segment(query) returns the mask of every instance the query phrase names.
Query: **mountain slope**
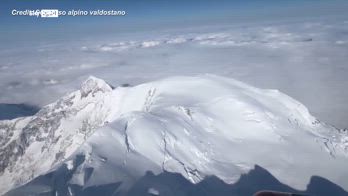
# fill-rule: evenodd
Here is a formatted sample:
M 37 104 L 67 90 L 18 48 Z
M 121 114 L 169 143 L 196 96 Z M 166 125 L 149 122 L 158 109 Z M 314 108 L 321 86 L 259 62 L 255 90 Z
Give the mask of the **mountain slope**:
M 241 175 L 253 169 L 256 164 L 268 170 L 283 183 L 304 190 L 312 175 L 322 176 L 348 190 L 348 173 L 345 168 L 348 158 L 348 134 L 318 121 L 312 116 L 304 106 L 295 100 L 275 90 L 258 89 L 234 80 L 210 75 L 195 77 L 175 77 L 131 87 L 120 87 L 113 89 L 102 80 L 91 77 L 82 85 L 81 89 L 44 108 L 37 114 L 31 117 L 21 118 L 10 121 L 0 121 L 1 135 L 1 164 L 0 189 L 3 193 L 14 187 L 25 183 L 37 176 L 64 166 L 71 174 L 68 184 L 89 187 L 121 182 L 118 192 L 126 191 L 138 179 L 148 171 L 158 174 L 164 171 L 179 173 L 192 183 L 198 183 L 207 176 L 213 175 L 228 183 L 236 182 Z

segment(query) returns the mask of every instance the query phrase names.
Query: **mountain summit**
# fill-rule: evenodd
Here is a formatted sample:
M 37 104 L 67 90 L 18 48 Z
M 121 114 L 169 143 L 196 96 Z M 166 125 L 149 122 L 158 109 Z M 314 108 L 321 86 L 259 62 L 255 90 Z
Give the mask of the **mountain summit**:
M 158 174 L 165 172 L 178 173 L 195 185 L 208 176 L 215 176 L 227 183 L 234 183 L 243 175 L 258 165 L 266 169 L 283 183 L 299 189 L 304 189 L 312 176 L 322 176 L 348 190 L 348 174 L 346 167 L 348 160 L 348 134 L 318 120 L 310 114 L 304 105 L 277 90 L 259 89 L 232 79 L 211 75 L 203 75 L 195 77 L 174 77 L 130 87 L 112 87 L 102 80 L 94 77 L 89 77 L 78 90 L 41 109 L 36 115 L 9 120 L 0 121 L 0 194 L 26 183 L 41 175 L 57 171 L 63 167 L 70 174 L 65 179 L 65 190 L 46 186 L 59 195 L 74 195 L 72 187 L 77 186 L 85 188 L 113 183 L 121 183 L 117 192 L 124 192 L 149 171 Z

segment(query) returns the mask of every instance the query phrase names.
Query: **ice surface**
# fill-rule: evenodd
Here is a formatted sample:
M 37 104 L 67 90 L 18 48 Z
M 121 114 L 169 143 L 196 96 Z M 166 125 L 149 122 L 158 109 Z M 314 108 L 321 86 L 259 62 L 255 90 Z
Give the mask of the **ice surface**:
M 2 142 L 1 149 L 5 149 L 2 161 L 6 162 L 6 158 L 13 160 L 5 166 L 0 178 L 1 192 L 22 184 L 63 164 L 74 173 L 69 183 L 86 187 L 123 181 L 121 189 L 125 189 L 149 170 L 157 174 L 165 171 L 179 173 L 193 183 L 198 183 L 207 176 L 214 175 L 229 184 L 238 180 L 241 174 L 246 173 L 258 165 L 268 170 L 283 183 L 304 190 L 312 175 L 322 176 L 348 190 L 348 174 L 346 168 L 348 156 L 348 134 L 319 121 L 309 113 L 306 107 L 299 102 L 276 90 L 256 88 L 233 79 L 211 75 L 201 75 L 194 77 L 174 77 L 147 83 L 132 87 L 118 87 L 113 89 L 102 80 L 90 76 L 80 89 L 45 107 L 35 116 L 0 122 Z M 10 154 L 18 145 L 25 149 L 22 153 Z M 82 154 L 84 162 L 76 164 Z M 30 131 L 33 135 L 26 135 L 24 131 Z M 14 148 L 7 146 L 14 141 Z M 14 133 L 6 135 L 6 130 Z

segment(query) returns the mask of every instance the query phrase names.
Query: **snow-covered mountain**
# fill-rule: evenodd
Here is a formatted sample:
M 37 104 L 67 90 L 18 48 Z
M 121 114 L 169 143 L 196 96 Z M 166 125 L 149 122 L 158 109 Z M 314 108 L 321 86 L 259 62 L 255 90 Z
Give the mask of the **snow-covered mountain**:
M 148 171 L 159 174 L 165 171 L 178 173 L 193 183 L 198 183 L 206 177 L 213 175 L 228 183 L 236 182 L 240 177 L 258 165 L 266 169 L 283 183 L 298 189 L 305 189 L 312 175 L 322 176 L 348 190 L 348 172 L 346 168 L 348 161 L 348 133 L 325 124 L 314 118 L 302 104 L 277 90 L 259 89 L 235 80 L 211 75 L 204 75 L 196 77 L 175 77 L 131 87 L 112 87 L 102 80 L 92 77 L 85 81 L 80 89 L 43 108 L 35 116 L 0 121 L 0 194 L 26 183 L 40 175 L 57 170 L 63 167 L 71 173 L 66 183 L 68 190 L 55 190 L 58 195 L 74 195 L 74 190 L 68 186 L 89 187 L 121 182 L 117 192 L 125 191 Z

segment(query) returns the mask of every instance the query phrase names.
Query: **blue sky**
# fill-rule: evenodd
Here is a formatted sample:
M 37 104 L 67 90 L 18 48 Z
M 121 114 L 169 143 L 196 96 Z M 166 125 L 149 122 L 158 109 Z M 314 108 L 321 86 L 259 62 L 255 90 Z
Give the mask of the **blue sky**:
M 38 40 L 47 39 L 52 39 L 52 37 L 73 37 L 73 39 L 86 35 L 102 35 L 108 32 L 114 33 L 139 31 L 151 29 L 179 28 L 196 25 L 210 25 L 220 23 L 232 24 L 264 21 L 285 20 L 300 18 L 300 19 L 333 15 L 334 17 L 338 15 L 340 16 L 348 10 L 348 1 L 342 0 L 334 0 L 330 1 L 318 0 L 223 0 L 216 1 L 212 0 L 130 0 L 88 0 L 84 1 L 80 0 L 3 0 L 0 6 L 0 23 L 2 27 L 0 31 L 0 41 L 5 42 L 28 41 L 27 37 Z M 44 9 L 46 8 L 59 9 L 67 11 L 73 9 L 89 10 L 93 9 L 104 9 L 108 10 L 113 9 L 126 11 L 128 15 L 120 17 L 96 17 L 90 16 L 52 18 L 42 18 L 11 16 L 11 10 L 15 9 L 19 10 L 32 9 Z
M 222 0 L 218 1 L 208 0 L 194 0 L 190 1 L 180 0 L 109 0 L 89 0 L 85 1 L 79 0 L 3 0 L 1 5 L 0 18 L 2 25 L 6 25 L 9 29 L 23 25 L 30 25 L 34 28 L 50 25 L 89 25 L 95 23 L 108 24 L 112 22 L 118 25 L 142 25 L 166 23 L 177 23 L 200 22 L 206 23 L 210 21 L 221 20 L 229 20 L 231 21 L 243 19 L 248 19 L 253 20 L 267 16 L 286 17 L 295 17 L 299 15 L 306 15 L 307 17 L 330 13 L 335 14 L 346 11 L 348 3 L 344 0 L 333 0 L 331 1 L 317 0 L 251 0 L 247 1 L 243 0 Z M 82 9 L 86 10 L 95 9 L 115 9 L 126 10 L 128 14 L 126 17 L 65 17 L 58 20 L 54 19 L 43 19 L 37 20 L 36 18 L 24 17 L 14 17 L 10 15 L 11 9 L 41 9 L 43 8 L 51 8 L 67 10 L 74 9 Z

